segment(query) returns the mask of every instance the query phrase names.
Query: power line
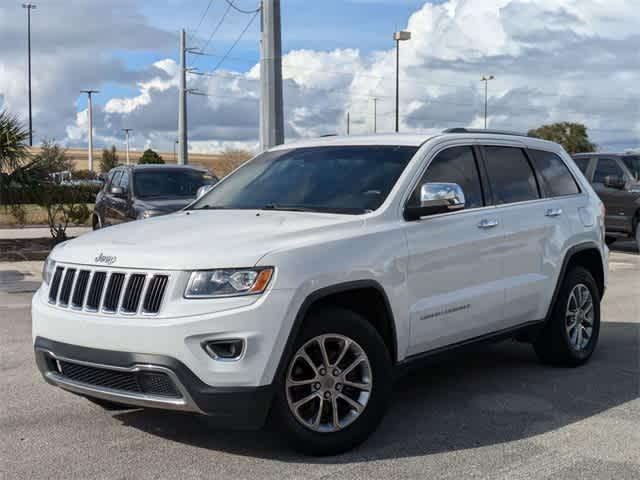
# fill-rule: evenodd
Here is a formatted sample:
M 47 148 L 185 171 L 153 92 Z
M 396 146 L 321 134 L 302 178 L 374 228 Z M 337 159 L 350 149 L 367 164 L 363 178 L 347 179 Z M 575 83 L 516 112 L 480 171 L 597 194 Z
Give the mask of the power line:
M 207 6 L 203 12 L 197 25 L 195 29 L 191 35 L 192 39 L 195 39 L 196 36 L 198 31 L 207 15 L 214 1 L 215 0 L 209 0 Z
M 259 8 L 253 15 L 234 43 L 231 46 L 210 73 L 214 73 L 222 64 L 237 45 L 240 41 L 255 19 L 260 11 Z
M 228 14 L 231 9 L 231 5 L 228 5 L 225 11 L 220 19 L 214 28 L 206 42 L 200 50 L 200 53 L 205 54 L 208 47 L 211 41 L 220 28 Z M 193 64 L 197 63 L 197 61 Z
M 256 8 L 258 9 L 250 10 L 245 10 L 238 7 L 230 0 L 225 0 L 229 5 L 231 7 L 237 11 L 244 14 L 253 14 L 259 12 L 261 9 L 261 7 Z

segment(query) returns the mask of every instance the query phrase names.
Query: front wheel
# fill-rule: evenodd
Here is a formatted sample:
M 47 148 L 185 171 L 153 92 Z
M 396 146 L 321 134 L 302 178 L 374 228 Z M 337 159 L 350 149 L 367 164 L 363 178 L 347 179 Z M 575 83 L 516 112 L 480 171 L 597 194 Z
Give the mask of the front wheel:
M 375 429 L 386 412 L 392 389 L 392 371 L 390 355 L 384 342 L 373 326 L 359 315 L 351 311 L 333 307 L 316 311 L 307 318 L 306 325 L 298 339 L 278 382 L 274 410 L 274 419 L 294 448 L 308 454 L 317 455 L 333 455 L 349 450 L 364 441 Z
M 589 271 L 581 267 L 575 267 L 568 272 L 564 279 L 550 318 L 539 338 L 535 341 L 534 346 L 536 353 L 541 360 L 548 363 L 570 366 L 578 366 L 587 362 L 593 353 L 598 342 L 600 327 L 600 297 L 597 285 L 593 277 Z

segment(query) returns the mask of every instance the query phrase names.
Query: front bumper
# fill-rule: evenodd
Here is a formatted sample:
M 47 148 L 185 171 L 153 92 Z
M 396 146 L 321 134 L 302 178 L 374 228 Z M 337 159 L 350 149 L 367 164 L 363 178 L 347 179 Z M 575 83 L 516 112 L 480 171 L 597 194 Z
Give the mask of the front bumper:
M 210 416 L 217 425 L 233 428 L 247 429 L 260 428 L 264 423 L 270 408 L 273 393 L 271 385 L 255 387 L 212 387 L 205 384 L 179 360 L 165 356 L 114 351 L 83 347 L 58 342 L 37 336 L 34 346 L 37 365 L 47 382 L 79 395 L 134 406 L 193 412 Z

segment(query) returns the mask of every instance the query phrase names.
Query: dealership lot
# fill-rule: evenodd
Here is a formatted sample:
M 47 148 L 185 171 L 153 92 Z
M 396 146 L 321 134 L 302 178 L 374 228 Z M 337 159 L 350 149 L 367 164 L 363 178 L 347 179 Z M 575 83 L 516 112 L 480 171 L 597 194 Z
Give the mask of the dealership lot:
M 29 305 L 31 291 L 38 284 L 38 263 L 0 264 L 0 367 L 3 379 L 0 391 L 0 469 L 2 478 L 262 478 L 509 478 L 640 478 L 640 256 L 623 247 L 610 256 L 610 285 L 604 303 L 600 345 L 591 362 L 581 369 L 562 369 L 540 365 L 529 346 L 512 342 L 500 343 L 415 372 L 398 383 L 391 410 L 374 436 L 358 450 L 333 458 L 309 458 L 292 453 L 273 432 L 227 432 L 210 427 L 203 418 L 167 412 L 135 410 L 107 413 L 85 400 L 45 384 L 36 369 L 31 348 Z

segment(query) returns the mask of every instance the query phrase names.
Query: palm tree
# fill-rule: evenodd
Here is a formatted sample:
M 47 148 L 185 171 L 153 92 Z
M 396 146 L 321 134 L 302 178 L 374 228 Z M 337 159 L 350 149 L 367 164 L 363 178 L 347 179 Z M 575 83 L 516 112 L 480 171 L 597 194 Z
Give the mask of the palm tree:
M 28 175 L 30 155 L 29 148 L 27 142 L 29 138 L 29 133 L 26 127 L 14 116 L 10 114 L 5 110 L 0 110 L 0 199 L 0 203 L 5 203 L 5 197 L 6 189 L 12 184 L 16 183 L 21 184 L 28 181 Z

